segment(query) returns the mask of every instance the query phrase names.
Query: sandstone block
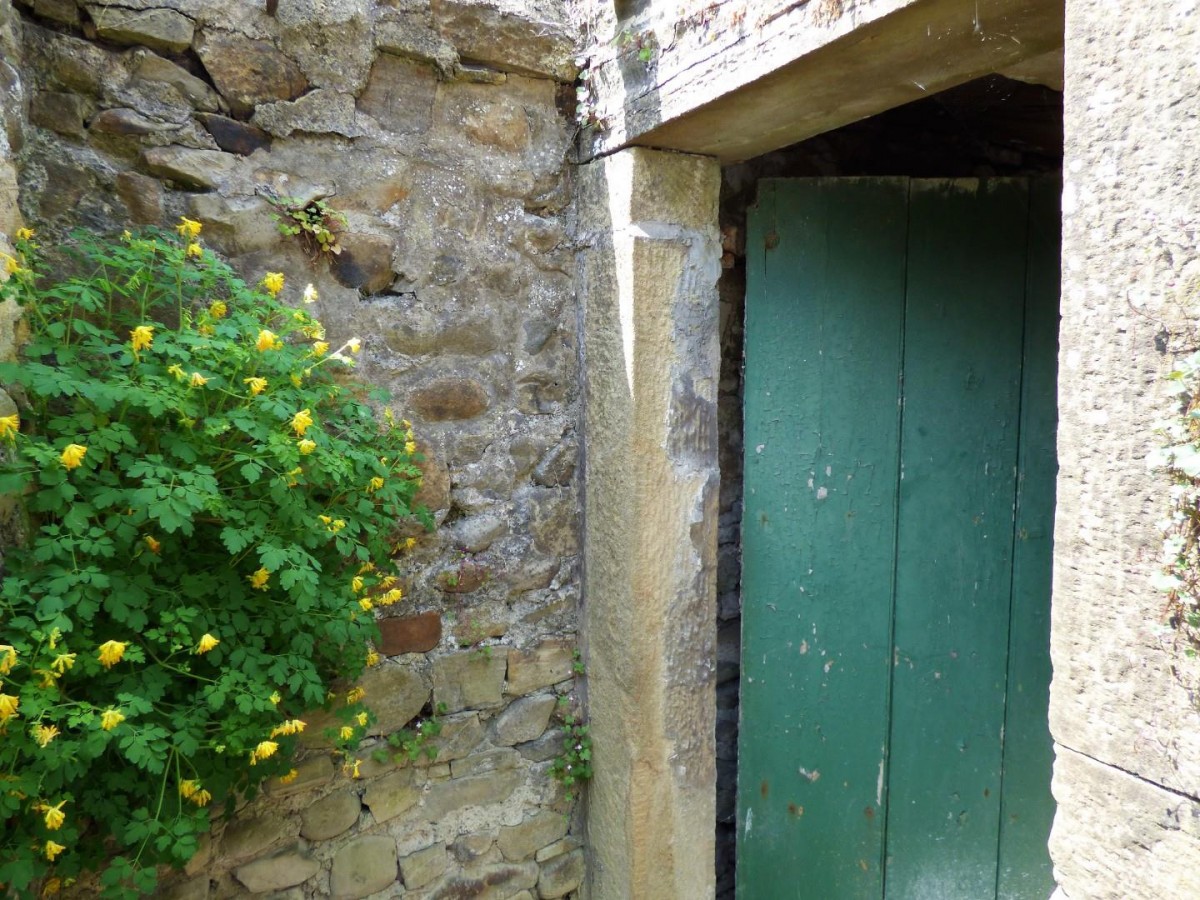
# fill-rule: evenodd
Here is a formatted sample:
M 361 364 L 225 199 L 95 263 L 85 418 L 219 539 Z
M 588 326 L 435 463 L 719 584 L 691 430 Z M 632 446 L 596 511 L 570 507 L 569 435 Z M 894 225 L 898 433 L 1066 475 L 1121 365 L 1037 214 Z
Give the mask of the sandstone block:
M 303 883 L 320 871 L 320 863 L 297 848 L 280 854 L 251 862 L 236 869 L 234 877 L 252 893 L 259 893 L 282 890 Z
M 563 751 L 564 738 L 558 728 L 552 728 L 544 733 L 541 737 L 529 742 L 521 744 L 516 748 L 524 758 L 532 762 L 544 762 L 552 759 Z
M 444 873 L 450 864 L 444 844 L 436 844 L 401 859 L 399 865 L 405 887 L 409 890 L 415 890 L 425 886 Z
M 537 851 L 535 858 L 537 862 L 542 863 L 582 847 L 582 841 L 574 835 L 568 835 Z
M 429 769 L 431 775 L 435 767 L 466 756 L 478 748 L 483 739 L 484 730 L 476 712 L 464 715 L 446 718 L 442 722 L 442 733 L 432 742 L 438 752 Z M 427 758 L 416 761 L 421 766 Z
M 208 900 L 210 892 L 210 883 L 207 877 L 191 879 L 171 886 L 161 891 L 160 896 L 162 900 Z
M 433 687 L 435 704 L 445 703 L 448 711 L 453 712 L 468 708 L 483 708 L 498 705 L 502 702 L 502 690 L 507 660 L 507 651 L 492 652 L 490 658 L 479 651 L 470 651 L 451 654 L 436 659 L 433 668 Z
M 333 859 L 330 888 L 334 900 L 357 900 L 388 887 L 396 881 L 398 874 L 397 848 L 394 839 L 380 835 L 358 838 L 341 849 Z
M 219 151 L 195 149 L 174 146 L 149 148 L 143 152 L 143 159 L 150 174 L 173 181 L 184 187 L 199 190 L 213 190 L 223 185 L 238 167 L 237 157 Z
M 382 637 L 379 649 L 383 655 L 392 656 L 415 652 L 427 652 L 435 648 L 440 642 L 442 635 L 442 623 L 441 614 L 436 611 L 429 611 L 412 616 L 392 617 L 380 620 L 379 625 Z
M 137 60 L 132 70 L 132 87 L 167 87 L 174 90 L 195 109 L 208 112 L 215 112 L 219 107 L 219 99 L 216 91 L 205 82 L 178 65 L 153 53 L 143 50 L 132 51 Z
M 46 74 L 49 85 L 90 96 L 99 96 L 106 87 L 120 83 L 122 75 L 118 56 L 87 41 L 26 23 L 22 35 L 22 47 L 26 63 Z
M 268 785 L 268 792 L 275 797 L 282 798 L 319 788 L 325 785 L 333 778 L 335 771 L 334 763 L 328 755 L 320 754 L 306 759 L 296 764 L 297 776 L 294 780 L 285 784 L 274 778 Z
M 379 9 L 375 25 L 375 44 L 379 51 L 423 62 L 432 63 L 440 75 L 448 76 L 455 72 L 458 62 L 458 55 L 453 46 L 439 36 L 433 29 L 429 16 L 417 11 Z
M 277 813 L 269 813 L 260 816 L 234 820 L 225 831 L 221 843 L 221 855 L 232 861 L 243 860 L 261 853 L 288 838 L 294 838 L 298 830 L 293 823 Z
M 280 239 L 269 205 L 259 197 L 246 198 L 242 197 L 226 198 L 214 193 L 193 195 L 188 202 L 191 216 L 204 224 L 204 240 L 214 248 L 228 255 L 237 255 L 275 247 Z
M 462 126 L 469 139 L 479 144 L 511 152 L 520 152 L 528 148 L 531 138 L 528 118 L 523 107 L 510 101 L 498 101 L 474 105 L 468 109 L 463 117 Z
M 229 32 L 205 31 L 196 39 L 196 51 L 221 95 L 227 100 L 236 115 L 246 116 L 260 103 L 293 99 L 301 95 L 309 85 L 296 63 L 271 44 Z
M 456 900 L 467 897 L 483 900 L 514 900 L 522 892 L 534 887 L 538 878 L 538 868 L 535 862 L 522 864 L 497 864 L 474 868 L 470 875 L 458 875 L 447 880 L 429 895 L 429 900 Z
M 270 136 L 260 128 L 223 116 L 214 114 L 205 114 L 198 117 L 221 150 L 240 155 L 249 155 L 258 149 L 270 147 Z
M 518 861 L 531 857 L 543 848 L 552 845 L 566 835 L 569 823 L 567 816 L 550 810 L 544 810 L 531 816 L 518 825 L 502 828 L 497 841 L 497 845 L 506 860 Z
M 455 524 L 453 531 L 453 540 L 455 544 L 470 553 L 477 553 L 487 550 L 493 542 L 508 533 L 509 527 L 506 521 L 495 515 L 482 515 L 465 519 Z
M 358 289 L 367 294 L 375 294 L 385 290 L 390 286 L 395 276 L 392 267 L 395 244 L 391 238 L 376 234 L 348 232 L 340 235 L 338 239 L 343 251 L 331 260 L 331 271 L 340 283 L 345 286 Z
M 414 498 L 414 504 L 428 508 L 432 512 L 448 509 L 450 501 L 451 480 L 449 470 L 445 463 L 435 457 L 428 446 L 419 444 L 417 449 L 426 458 L 418 465 L 422 473 L 421 487 Z
M 564 440 L 545 454 L 534 469 L 532 479 L 536 484 L 547 487 L 559 487 L 568 485 L 573 477 L 578 461 L 578 445 L 572 440 Z
M 193 40 L 194 24 L 191 19 L 174 10 L 161 8 L 140 10 L 134 10 L 107 5 L 89 5 L 85 7 L 96 26 L 98 36 L 116 43 L 142 45 L 155 49 L 177 52 L 187 49 Z
M 491 772 L 515 769 L 521 760 L 520 754 L 515 750 L 504 748 L 471 755 L 451 762 L 451 775 L 456 778 L 485 774 Z
M 85 133 L 84 120 L 87 113 L 87 103 L 84 98 L 72 93 L 37 91 L 32 96 L 29 115 L 30 122 L 34 125 L 52 130 L 59 133 L 81 138 Z
M 484 386 L 474 379 L 459 377 L 446 377 L 431 382 L 415 390 L 410 394 L 409 401 L 413 409 L 425 419 L 433 421 L 465 420 L 477 416 L 488 408 L 490 399 Z
M 324 88 L 312 91 L 293 101 L 286 100 L 260 103 L 253 116 L 252 124 L 277 137 L 286 137 L 297 131 L 316 134 L 333 133 L 353 138 L 361 133 L 356 125 L 354 116 L 355 104 L 352 96 L 336 90 Z
M 575 645 L 568 641 L 554 640 L 545 642 L 530 650 L 511 650 L 509 654 L 508 681 L 508 694 L 526 694 L 538 689 L 558 683 L 571 677 Z
M 310 840 L 326 840 L 341 834 L 358 822 L 362 804 L 357 795 L 349 790 L 341 790 L 311 804 L 302 814 L 301 836 Z
M 80 22 L 79 9 L 75 0 L 26 0 L 26 4 L 32 8 L 36 15 L 71 26 L 78 26 Z
M 428 674 L 423 667 L 384 664 L 368 670 L 357 683 L 366 691 L 365 702 L 375 714 L 377 720 L 367 732 L 373 736 L 390 734 L 402 728 L 419 714 L 430 698 L 431 682 Z M 312 710 L 303 717 L 308 724 L 301 741 L 304 746 L 325 748 L 332 745 L 331 739 L 323 733 L 326 729 L 340 727 L 342 723 L 333 710 Z
M 490 830 L 461 836 L 451 844 L 449 849 L 452 857 L 461 864 L 469 864 L 483 857 L 494 845 L 497 835 L 497 830 Z
M 497 745 L 510 746 L 531 741 L 542 735 L 557 704 L 557 697 L 552 694 L 539 694 L 518 699 L 497 717 L 492 727 L 492 739 Z
M 558 857 L 542 866 L 537 886 L 539 897 L 545 900 L 562 897 L 578 888 L 582 881 L 584 873 L 584 860 L 582 850 L 577 850 Z
M 413 769 L 404 769 L 383 777 L 369 786 L 362 800 L 370 810 L 376 822 L 380 823 L 396 817 L 416 805 L 421 798 L 424 784 L 416 779 Z
M 147 117 L 132 109 L 120 108 L 100 111 L 91 121 L 89 127 L 92 132 L 132 136 L 142 136 L 171 127 L 171 124 Z
M 524 773 L 510 769 L 462 779 L 452 779 L 432 785 L 426 795 L 426 801 L 422 813 L 422 818 L 436 822 L 445 816 L 462 808 L 488 806 L 503 802 L 508 799 L 524 779 Z
M 383 53 L 375 60 L 365 89 L 359 98 L 358 107 L 365 113 L 373 117 L 387 133 L 397 135 L 420 134 L 429 130 L 432 119 L 432 111 L 438 79 L 427 65 Z
M 430 0 L 435 23 L 441 35 L 465 57 L 502 70 L 547 77 L 566 82 L 573 80 L 576 74 L 574 61 L 577 38 L 566 19 L 550 20 L 529 11 L 528 5 L 510 0 Z

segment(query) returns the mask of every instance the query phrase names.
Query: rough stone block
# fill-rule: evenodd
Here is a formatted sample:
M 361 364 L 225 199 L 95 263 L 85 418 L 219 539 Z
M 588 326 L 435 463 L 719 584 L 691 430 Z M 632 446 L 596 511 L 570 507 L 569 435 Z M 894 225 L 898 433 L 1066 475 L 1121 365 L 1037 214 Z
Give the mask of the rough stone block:
M 505 827 L 500 830 L 497 845 L 506 860 L 517 861 L 531 857 L 543 848 L 552 845 L 567 834 L 569 823 L 567 816 L 550 810 L 545 810 L 532 815 L 516 826 Z
M 375 44 L 379 51 L 433 64 L 441 76 L 449 76 L 457 69 L 458 56 L 454 47 L 439 36 L 432 28 L 431 20 L 426 11 L 390 10 L 383 9 L 378 11 L 375 26 Z
M 509 524 L 497 515 L 481 515 L 468 518 L 455 523 L 453 531 L 453 543 L 469 553 L 477 553 L 485 551 L 496 541 L 509 532 Z
M 259 893 L 282 890 L 303 883 L 320 871 L 320 864 L 310 856 L 296 849 L 252 862 L 235 869 L 235 878 L 252 893 Z
M 556 728 L 552 728 L 535 740 L 521 744 L 517 748 L 524 758 L 532 762 L 543 762 L 553 759 L 563 751 L 564 738 L 560 730 Z
M 557 857 L 543 866 L 537 884 L 539 897 L 545 900 L 562 897 L 577 889 L 582 881 L 584 873 L 584 859 L 582 850 L 576 850 L 570 853 Z
M 530 650 L 511 650 L 509 656 L 507 693 L 516 695 L 527 694 L 537 689 L 556 684 L 571 677 L 574 658 L 574 644 L 569 641 L 554 640 L 545 642 Z
M 341 834 L 358 822 L 362 804 L 357 794 L 343 789 L 317 801 L 304 810 L 301 817 L 301 836 L 310 840 L 326 840 Z
M 551 78 L 565 82 L 572 81 L 577 73 L 574 63 L 577 36 L 565 18 L 565 8 L 558 7 L 562 19 L 550 20 L 531 11 L 528 4 L 511 0 L 431 0 L 435 24 L 441 34 L 464 57 L 503 70 Z M 536 12 L 543 13 L 550 11 L 548 5 L 541 4 Z
M 445 718 L 442 722 L 442 733 L 432 741 L 438 752 L 436 757 L 430 762 L 424 757 L 417 760 L 417 765 L 434 766 L 444 764 L 466 756 L 478 748 L 483 739 L 484 729 L 476 712 L 465 715 Z
M 396 843 L 393 838 L 380 835 L 358 838 L 341 849 L 333 859 L 330 888 L 334 900 L 358 900 L 394 884 L 398 876 L 398 864 Z
M 215 90 L 204 81 L 178 65 L 153 53 L 143 50 L 134 50 L 137 61 L 131 72 L 131 88 L 142 88 L 161 89 L 165 86 L 175 91 L 196 110 L 212 112 L 219 110 L 219 99 Z
M 80 22 L 79 8 L 75 0 L 26 0 L 26 5 L 30 6 L 36 15 L 71 26 L 78 26 Z
M 414 505 L 423 506 L 433 512 L 449 508 L 451 483 L 448 466 L 434 455 L 428 446 L 418 443 L 418 450 L 425 458 L 418 466 L 422 473 L 421 486 L 414 498 Z
M 102 5 L 89 5 L 85 7 L 96 26 L 98 35 L 104 39 L 123 44 L 139 44 L 156 49 L 177 52 L 187 49 L 192 42 L 194 34 L 194 24 L 191 19 L 174 10 L 161 8 L 140 10 L 132 10 L 108 4 Z
M 497 864 L 473 868 L 470 874 L 459 875 L 448 879 L 437 887 L 429 896 L 429 900 L 456 900 L 460 898 L 479 898 L 512 900 L 522 892 L 534 887 L 538 878 L 538 867 L 535 862 L 522 864 Z
M 149 148 L 143 152 L 143 159 L 148 170 L 153 175 L 171 180 L 184 187 L 199 190 L 213 190 L 225 184 L 238 166 L 238 157 L 218 151 L 169 146 Z
M 444 844 L 437 844 L 416 852 L 400 860 L 400 870 L 405 887 L 409 890 L 415 890 L 425 886 L 444 873 L 450 864 Z
M 432 785 L 426 795 L 422 818 L 436 822 L 448 814 L 466 807 L 482 807 L 501 803 L 508 799 L 524 779 L 524 773 L 514 770 L 506 770 L 469 778 L 453 779 Z
M 270 136 L 260 128 L 223 116 L 214 114 L 202 114 L 198 118 L 221 150 L 245 156 L 261 148 L 270 148 Z
M 510 746 L 534 740 L 544 732 L 558 700 L 554 694 L 542 694 L 522 698 L 515 701 L 497 717 L 492 727 L 492 738 L 495 743 L 502 746 Z
M 430 611 L 411 616 L 391 617 L 380 620 L 379 625 L 381 633 L 380 651 L 383 655 L 392 656 L 415 652 L 422 653 L 432 650 L 440 643 L 442 635 L 442 623 L 441 614 L 436 611 Z
M 422 666 L 383 664 L 367 671 L 358 682 L 366 692 L 365 702 L 376 715 L 376 721 L 368 730 L 369 735 L 374 736 L 390 734 L 401 729 L 417 716 L 430 699 L 431 684 L 428 673 Z M 338 728 L 342 723 L 331 710 L 314 710 L 304 716 L 308 726 L 302 738 L 302 745 L 310 747 L 331 747 L 331 739 L 322 733 L 329 728 Z
M 501 650 L 488 656 L 478 651 L 468 651 L 446 655 L 435 660 L 433 668 L 433 684 L 434 700 L 436 704 L 445 703 L 448 713 L 468 708 L 484 708 L 499 705 L 502 701 L 502 690 L 507 664 L 507 651 Z
M 523 106 L 506 98 L 468 105 L 463 116 L 462 126 L 468 138 L 478 144 L 514 153 L 525 151 L 530 146 L 531 137 L 528 116 Z
M 310 757 L 296 764 L 297 777 L 286 785 L 275 778 L 269 783 L 267 789 L 273 797 L 283 798 L 319 788 L 325 785 L 333 778 L 335 771 L 334 763 L 328 755 L 323 754 Z
M 133 109 L 123 108 L 115 108 L 101 111 L 93 117 L 88 128 L 93 132 L 129 136 L 142 136 L 174 127 L 173 124 L 145 116 Z
M 203 32 L 196 40 L 195 49 L 219 92 L 228 102 L 236 115 L 247 116 L 260 103 L 294 99 L 308 89 L 308 83 L 297 64 L 271 44 L 234 33 L 214 30 Z
M 430 421 L 453 421 L 473 418 L 486 410 L 490 404 L 490 399 L 484 386 L 473 378 L 440 378 L 413 390 L 409 397 L 409 404 L 417 414 Z
M 208 877 L 195 878 L 172 885 L 162 890 L 160 894 L 161 900 L 208 900 L 210 893 L 210 881 Z
M 489 772 L 506 770 L 517 768 L 522 756 L 516 751 L 511 749 L 496 749 L 468 756 L 451 762 L 451 770 L 453 777 L 457 778 L 485 774 Z
M 423 794 L 423 780 L 418 780 L 413 769 L 403 769 L 381 778 L 369 786 L 362 800 L 370 810 L 376 822 L 381 823 L 400 815 L 417 804 Z
M 36 91 L 32 96 L 29 115 L 29 119 L 32 124 L 74 137 L 81 137 L 85 134 L 84 120 L 88 110 L 87 101 L 79 95 L 63 92 Z
M 107 86 L 120 83 L 123 77 L 118 56 L 87 41 L 26 23 L 22 33 L 22 48 L 26 63 L 44 74 L 49 85 L 89 96 L 99 96 Z
M 535 858 L 537 862 L 542 863 L 582 847 L 582 841 L 574 835 L 568 835 L 537 851 Z
M 298 830 L 294 821 L 290 821 L 278 813 L 269 813 L 259 816 L 235 820 L 225 830 L 221 843 L 221 856 L 233 861 L 243 860 L 261 853 L 288 838 L 294 838 Z
M 349 137 L 358 136 L 361 132 L 355 122 L 355 105 L 353 96 L 336 90 L 324 88 L 314 90 L 293 101 L 264 102 L 257 107 L 252 119 L 252 124 L 277 137 L 288 137 L 294 132 L 317 134 L 333 133 Z
M 449 850 L 452 857 L 459 863 L 464 865 L 472 863 L 486 855 L 491 849 L 495 842 L 497 835 L 497 830 L 490 830 L 461 836 L 450 845 Z
M 378 57 L 372 69 L 365 89 L 358 100 L 358 108 L 375 119 L 386 133 L 397 135 L 422 134 L 429 130 L 432 120 L 433 103 L 436 95 L 437 78 L 427 65 L 385 54 Z
M 246 198 L 242 197 L 226 198 L 214 193 L 193 195 L 189 201 L 190 215 L 204 225 L 203 238 L 210 246 L 228 255 L 237 255 L 277 247 L 280 237 L 269 204 L 259 197 Z
M 387 289 L 395 278 L 392 266 L 395 243 L 391 238 L 377 234 L 353 232 L 339 234 L 338 241 L 343 251 L 331 259 L 331 271 L 340 283 L 347 287 L 355 288 L 368 295 L 379 293 Z

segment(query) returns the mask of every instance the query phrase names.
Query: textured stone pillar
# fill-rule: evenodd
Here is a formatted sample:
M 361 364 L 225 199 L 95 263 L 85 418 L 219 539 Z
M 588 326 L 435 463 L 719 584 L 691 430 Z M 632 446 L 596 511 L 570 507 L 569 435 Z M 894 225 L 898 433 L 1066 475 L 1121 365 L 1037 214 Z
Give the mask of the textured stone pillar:
M 1166 0 L 1068 0 L 1065 48 L 1065 135 L 1059 458 L 1052 638 L 1054 671 L 1049 718 L 1058 749 L 1053 788 L 1059 806 L 1050 845 L 1062 894 L 1069 899 L 1200 897 L 1200 718 L 1196 706 L 1197 668 L 1164 625 L 1164 597 L 1150 586 L 1162 555 L 1158 520 L 1167 513 L 1167 480 L 1146 468 L 1145 457 L 1160 441 L 1154 428 L 1173 411 L 1161 377 L 1186 342 L 1169 336 L 1196 329 L 1184 311 L 1189 295 L 1194 317 L 1200 289 L 1200 128 L 1194 91 L 1200 80 L 1200 15 L 1193 4 Z
M 589 793 L 590 896 L 595 899 L 701 900 L 714 894 L 715 740 L 715 570 L 718 476 L 715 408 L 719 369 L 717 280 L 720 252 L 716 222 L 721 171 L 712 159 L 633 148 L 582 166 L 579 199 L 579 266 L 585 383 L 585 529 L 584 628 L 595 773 Z

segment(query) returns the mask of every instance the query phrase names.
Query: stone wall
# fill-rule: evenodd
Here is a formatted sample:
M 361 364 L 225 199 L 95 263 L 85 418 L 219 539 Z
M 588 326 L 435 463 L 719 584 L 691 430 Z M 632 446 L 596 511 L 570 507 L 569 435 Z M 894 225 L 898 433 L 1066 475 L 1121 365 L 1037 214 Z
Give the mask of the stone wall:
M 1171 368 L 1173 351 L 1192 352 L 1170 335 L 1195 335 L 1195 297 L 1200 284 L 1200 126 L 1192 103 L 1200 68 L 1200 18 L 1195 9 L 1164 0 L 1154 2 L 1071 0 L 1067 3 L 1059 459 L 1052 647 L 1054 670 L 1049 721 L 1057 746 L 1054 789 L 1059 806 L 1050 844 L 1061 891 L 1069 900 L 1198 896 L 1200 890 L 1200 714 L 1196 702 L 1200 668 L 1165 626 L 1165 599 L 1150 586 L 1162 558 L 1158 523 L 1166 514 L 1168 484 L 1163 476 L 1148 471 L 1145 457 L 1160 441 L 1154 430 L 1173 410 L 1160 377 Z
M 554 713 L 574 689 L 572 659 L 579 588 L 578 375 L 573 264 L 566 224 L 571 195 L 567 155 L 573 133 L 568 111 L 576 38 L 563 4 L 546 0 L 123 0 L 119 3 L 63 0 L 0 1 L 0 232 L 14 228 L 13 175 L 19 176 L 21 213 L 46 241 L 72 226 L 118 231 L 129 223 L 171 224 L 182 214 L 204 222 L 203 242 L 227 255 L 249 280 L 283 270 L 293 299 L 312 281 L 321 295 L 315 311 L 335 343 L 361 336 L 360 377 L 392 390 L 396 412 L 412 420 L 427 456 L 422 497 L 441 527 L 404 558 L 407 605 L 382 622 L 384 663 L 364 681 L 384 734 L 443 703 L 448 707 L 436 760 L 414 765 L 376 764 L 366 747 L 356 781 L 313 739 L 293 784 L 277 785 L 213 832 L 212 839 L 167 896 L 194 900 L 260 893 L 283 897 L 561 897 L 574 893 L 584 872 L 571 803 L 547 772 L 561 745 Z M 325 200 L 347 217 L 340 257 L 314 261 L 276 230 L 271 199 Z

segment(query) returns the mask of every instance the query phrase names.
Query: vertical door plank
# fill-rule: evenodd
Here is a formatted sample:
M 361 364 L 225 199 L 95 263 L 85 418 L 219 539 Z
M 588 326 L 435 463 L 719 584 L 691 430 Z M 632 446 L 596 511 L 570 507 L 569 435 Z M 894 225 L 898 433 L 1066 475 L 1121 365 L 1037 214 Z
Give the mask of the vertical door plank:
M 897 551 L 895 636 L 885 885 L 888 898 L 976 898 L 994 895 L 996 881 L 1004 708 L 1008 637 L 1015 472 L 1017 456 L 1028 187 L 1024 180 L 977 180 L 913 181 L 910 200 L 908 289 L 905 334 L 904 397 Z
M 882 768 L 885 750 L 890 648 L 907 184 L 905 178 L 765 181 L 749 225 L 746 355 L 743 641 L 739 744 L 737 889 L 743 900 L 799 898 L 879 898 L 882 890 Z
M 1053 526 L 1057 464 L 1056 451 L 1057 404 L 1056 392 L 1060 240 L 1060 179 L 1037 179 L 1031 185 L 1021 426 L 1021 440 L 1014 550 L 1008 689 L 1006 712 L 997 896 L 1006 900 L 1044 900 L 1055 888 L 1047 846 L 1054 810 L 1050 786 L 1053 750 L 1047 715 L 1051 671 L 1049 649 Z

